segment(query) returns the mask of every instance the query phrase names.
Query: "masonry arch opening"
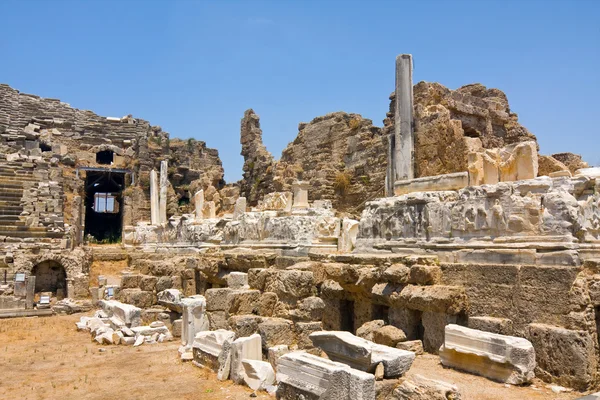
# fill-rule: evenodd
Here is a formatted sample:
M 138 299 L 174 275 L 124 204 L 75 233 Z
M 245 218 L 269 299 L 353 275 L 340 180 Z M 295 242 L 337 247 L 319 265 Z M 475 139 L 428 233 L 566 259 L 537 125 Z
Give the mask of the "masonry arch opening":
M 44 292 L 52 292 L 54 296 L 63 297 L 68 297 L 67 289 L 66 272 L 63 266 L 59 262 L 50 260 L 48 261 L 44 261 L 39 263 L 33 267 L 31 275 L 35 276 L 35 293 Z

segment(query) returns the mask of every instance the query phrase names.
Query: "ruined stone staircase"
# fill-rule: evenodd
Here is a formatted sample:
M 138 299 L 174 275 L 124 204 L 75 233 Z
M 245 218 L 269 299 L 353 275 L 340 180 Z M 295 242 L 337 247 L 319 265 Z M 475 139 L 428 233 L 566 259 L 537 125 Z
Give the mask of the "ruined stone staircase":
M 21 216 L 23 209 L 22 201 L 25 185 L 29 183 L 34 183 L 41 182 L 40 178 L 34 174 L 35 164 L 29 162 L 17 161 L 7 161 L 5 156 L 0 155 L 0 237 L 7 237 L 24 239 L 27 238 L 63 238 L 64 232 L 51 232 L 47 226 L 27 226 L 25 221 Z

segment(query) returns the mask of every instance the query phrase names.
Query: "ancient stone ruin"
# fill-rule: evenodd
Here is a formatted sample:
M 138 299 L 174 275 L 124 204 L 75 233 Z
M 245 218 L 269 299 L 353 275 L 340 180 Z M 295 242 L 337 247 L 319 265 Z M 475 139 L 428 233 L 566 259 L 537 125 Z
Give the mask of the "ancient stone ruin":
M 336 112 L 299 124 L 297 136 L 276 160 L 263 143 L 259 116 L 248 109 L 241 120 L 241 153 L 244 157 L 243 180 L 226 184 L 218 152 L 199 140 L 172 139 L 161 128 L 130 115 L 119 118 L 102 117 L 54 99 L 43 99 L 0 84 L 0 317 L 86 312 L 76 326 L 89 333 L 98 344 L 146 345 L 181 340 L 178 358 L 217 372 L 217 378 L 274 394 L 281 399 L 459 399 L 461 385 L 422 375 L 406 375 L 424 353 L 438 355 L 442 365 L 511 385 L 528 385 L 535 379 L 585 392 L 599 388 L 600 377 L 600 168 L 592 168 L 574 154 L 540 155 L 536 137 L 520 124 L 503 92 L 472 83 L 453 91 L 436 83 L 412 83 L 412 55 L 400 55 L 396 61 L 396 85 L 382 128 L 356 114 Z M 123 262 L 123 271 L 107 276 L 96 273 L 101 264 Z

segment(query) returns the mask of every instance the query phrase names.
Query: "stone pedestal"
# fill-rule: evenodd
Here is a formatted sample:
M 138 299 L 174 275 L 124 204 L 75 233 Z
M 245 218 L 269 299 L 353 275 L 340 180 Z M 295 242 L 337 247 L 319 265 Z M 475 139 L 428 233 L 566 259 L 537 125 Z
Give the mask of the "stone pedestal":
M 296 182 L 292 185 L 293 195 L 293 204 L 292 209 L 304 209 L 309 207 L 308 196 L 308 190 L 311 185 L 307 182 L 300 181 Z
M 245 197 L 239 197 L 236 201 L 234 208 L 233 217 L 234 221 L 240 218 L 246 211 L 247 202 Z
M 206 299 L 200 295 L 182 299 L 183 322 L 182 327 L 182 333 L 181 337 L 182 343 L 180 350 L 183 359 L 188 360 L 192 360 L 192 346 L 196 333 L 208 330 L 209 328 L 208 320 L 205 316 L 206 306 Z
M 168 182 L 168 161 L 161 161 L 160 176 L 160 185 L 159 208 L 159 224 L 167 224 L 167 204 Z
M 35 284 L 36 278 L 34 275 L 30 275 L 27 279 L 26 299 L 25 308 L 28 309 L 33 309 L 34 298 L 35 290 Z
M 151 219 L 151 225 L 160 225 L 159 210 L 159 196 L 158 179 L 156 171 L 152 170 L 150 173 L 150 197 Z
M 204 193 L 203 189 L 200 189 L 199 191 L 195 193 L 194 197 L 195 213 L 195 219 L 198 220 L 202 220 L 204 217 L 203 213 L 204 203 Z

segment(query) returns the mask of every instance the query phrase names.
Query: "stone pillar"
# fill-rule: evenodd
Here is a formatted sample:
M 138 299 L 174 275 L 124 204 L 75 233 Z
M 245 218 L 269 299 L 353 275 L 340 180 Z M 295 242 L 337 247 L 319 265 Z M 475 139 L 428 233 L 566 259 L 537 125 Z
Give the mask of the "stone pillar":
M 203 189 L 200 189 L 199 191 L 195 193 L 194 197 L 195 211 L 195 216 L 196 220 L 201 220 L 203 219 L 204 197 L 204 193 Z
M 308 190 L 310 186 L 309 182 L 297 181 L 292 185 L 293 195 L 293 209 L 303 209 L 309 207 L 308 198 Z
M 209 330 L 209 325 L 207 317 L 205 316 L 206 306 L 206 300 L 204 296 L 198 295 L 181 299 L 182 307 L 182 315 L 183 319 L 182 324 L 182 333 L 181 337 L 182 345 L 179 350 L 179 351 L 183 360 L 190 360 L 193 358 L 192 354 L 192 347 L 195 337 L 198 332 Z
M 236 201 L 234 208 L 233 217 L 234 221 L 240 218 L 246 211 L 247 202 L 245 197 L 239 197 Z
M 162 160 L 160 168 L 160 185 L 159 208 L 159 224 L 167 224 L 167 201 L 168 179 L 168 163 L 166 160 Z
M 25 308 L 28 309 L 33 309 L 34 298 L 35 292 L 35 285 L 36 277 L 33 275 L 31 275 L 27 277 L 26 299 Z
M 395 170 L 393 182 L 401 180 L 408 180 L 414 178 L 414 163 L 413 159 L 414 147 L 413 116 L 413 93 L 412 72 L 413 66 L 411 54 L 401 54 L 396 59 L 395 113 L 394 150 L 394 156 L 393 165 Z
M 153 169 L 150 173 L 150 197 L 151 219 L 151 225 L 160 225 L 159 216 L 159 198 L 158 179 L 156 171 Z
M 66 280 L 67 290 L 66 297 L 71 298 L 75 298 L 75 293 L 74 282 L 73 278 L 67 278 Z

